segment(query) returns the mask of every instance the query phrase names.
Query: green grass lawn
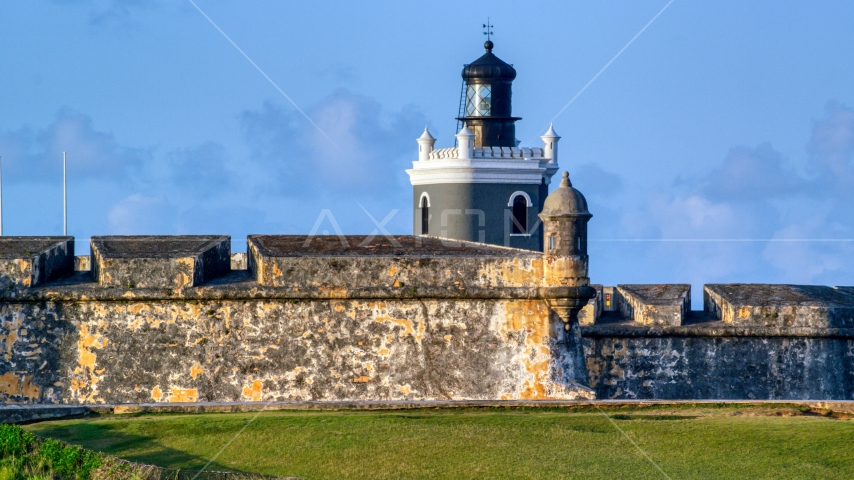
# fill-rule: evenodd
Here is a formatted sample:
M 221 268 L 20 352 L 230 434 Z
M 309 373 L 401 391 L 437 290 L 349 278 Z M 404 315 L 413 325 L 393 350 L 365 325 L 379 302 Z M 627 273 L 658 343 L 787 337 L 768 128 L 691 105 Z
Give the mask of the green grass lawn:
M 622 429 L 671 479 L 746 478 L 854 478 L 854 421 L 807 414 L 783 407 L 665 408 L 609 411 L 610 420 L 597 410 L 539 409 L 516 410 L 488 409 L 419 410 L 368 412 L 263 412 L 218 458 L 211 469 L 317 479 L 326 478 L 610 478 L 666 478 L 618 429 Z M 252 414 L 128 415 L 36 423 L 26 427 L 29 431 L 128 459 L 167 467 L 200 468 L 256 415 Z

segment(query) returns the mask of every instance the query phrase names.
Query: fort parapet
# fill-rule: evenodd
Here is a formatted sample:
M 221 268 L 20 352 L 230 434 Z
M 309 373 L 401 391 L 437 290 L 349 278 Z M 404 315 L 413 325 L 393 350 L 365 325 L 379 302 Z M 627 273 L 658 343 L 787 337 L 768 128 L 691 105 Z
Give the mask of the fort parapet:
M 100 286 L 135 288 L 180 288 L 200 285 L 222 275 L 230 270 L 230 238 L 226 236 L 110 236 L 108 237 L 92 237 L 91 242 L 91 272 Z
M 73 237 L 22 237 L 8 236 L 3 238 L 0 247 L 0 289 L 12 289 L 34 287 L 59 278 L 67 276 L 74 271 L 74 242 Z
M 85 259 L 76 260 L 80 270 L 35 287 L 17 287 L 0 292 L 4 355 L 0 362 L 0 394 L 5 402 L 65 403 L 130 403 L 198 401 L 483 399 L 592 398 L 592 392 L 565 372 L 556 370 L 552 357 L 562 348 L 550 336 L 551 325 L 563 323 L 551 314 L 547 300 L 565 295 L 564 289 L 542 288 L 542 255 L 527 251 L 425 237 L 362 237 L 250 236 L 247 270 L 231 270 L 224 237 L 93 237 L 91 270 L 83 270 Z M 0 238 L 0 249 L 10 244 Z M 74 251 L 64 253 L 71 262 Z
M 854 399 L 854 289 L 849 287 L 737 284 L 705 286 L 703 311 L 692 311 L 688 285 L 639 285 L 595 286 L 597 295 L 585 309 L 580 327 L 574 330 L 552 309 L 576 287 L 549 285 L 545 279 L 543 253 L 423 236 L 248 236 L 246 254 L 231 254 L 229 237 L 93 237 L 90 257 L 75 255 L 72 237 L 3 237 L 0 241 L 0 398 L 4 403 L 129 404 L 160 402 L 459 400 L 622 398 L 661 399 Z M 579 332 L 583 358 L 576 363 L 573 331 Z
M 849 288 L 834 288 L 823 286 L 777 285 L 715 284 L 706 286 L 704 292 L 706 309 L 716 318 L 727 324 L 740 326 L 830 328 L 854 328 L 854 292 Z
M 601 311 L 594 323 L 582 327 L 590 384 L 599 398 L 684 399 L 854 399 L 854 289 L 847 287 L 753 284 L 713 284 L 704 286 L 704 310 L 691 312 L 687 285 L 620 285 L 612 289 L 616 311 Z M 596 301 L 602 302 L 601 288 Z
M 542 285 L 543 261 L 541 253 L 493 246 L 474 242 L 464 242 L 425 236 L 398 236 L 391 239 L 385 237 L 347 236 L 275 236 L 253 235 L 248 237 L 248 268 L 259 285 L 292 288 L 316 287 L 329 288 L 378 288 L 419 287 L 453 289 L 535 288 Z

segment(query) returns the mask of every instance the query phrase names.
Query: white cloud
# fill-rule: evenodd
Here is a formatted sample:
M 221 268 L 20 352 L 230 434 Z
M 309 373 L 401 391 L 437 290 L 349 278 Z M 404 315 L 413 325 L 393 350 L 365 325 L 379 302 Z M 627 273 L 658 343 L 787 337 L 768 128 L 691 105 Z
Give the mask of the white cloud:
M 206 198 L 211 196 L 228 194 L 237 184 L 238 173 L 233 171 L 229 167 L 229 154 L 223 145 L 212 142 L 206 142 L 197 147 L 177 149 L 166 154 L 171 175 L 170 179 L 178 189 L 187 192 L 188 196 Z
M 764 143 L 754 148 L 740 147 L 732 148 L 721 166 L 708 174 L 702 181 L 702 191 L 705 196 L 720 201 L 746 201 L 767 200 L 775 198 L 789 198 L 802 192 L 807 186 L 807 180 L 800 176 L 770 144 Z
M 852 166 L 852 156 L 854 156 L 854 110 L 836 102 L 829 102 L 826 106 L 825 119 L 814 122 L 811 139 L 807 147 L 812 162 L 824 181 L 851 187 L 854 182 L 854 166 Z
M 854 262 L 854 242 L 816 241 L 854 238 L 854 211 L 851 207 L 854 185 L 854 109 L 830 102 L 823 118 L 814 122 L 805 157 L 799 167 L 766 143 L 753 148 L 740 146 L 732 149 L 720 165 L 703 177 L 683 180 L 670 189 L 646 191 L 629 184 L 630 193 L 619 197 L 624 206 L 614 219 L 594 218 L 590 231 L 600 230 L 597 220 L 603 223 L 602 230 L 613 232 L 613 223 L 619 223 L 618 236 L 625 238 L 660 238 L 659 242 L 612 245 L 599 270 L 604 276 L 622 281 L 620 275 L 635 277 L 640 269 L 645 282 L 691 282 L 696 286 L 716 282 L 751 282 L 852 284 L 848 267 Z M 717 241 L 673 242 L 678 239 Z M 576 181 L 576 187 L 584 191 L 585 184 Z
M 44 190 L 60 188 L 62 150 L 69 154 L 69 184 L 76 235 L 151 233 L 191 233 L 211 229 L 236 235 L 260 232 L 296 233 L 309 230 L 320 210 L 331 209 L 340 218 L 342 227 L 349 232 L 369 231 L 374 226 L 357 205 L 359 201 L 378 214 L 409 205 L 411 192 L 403 171 L 415 155 L 415 138 L 426 123 L 421 113 L 406 108 L 396 112 L 385 112 L 375 100 L 339 89 L 308 112 L 346 153 L 342 154 L 301 117 L 288 110 L 268 103 L 258 111 L 244 112 L 243 118 L 250 158 L 237 158 L 223 145 L 213 142 L 162 152 L 153 147 L 135 148 L 119 144 L 112 133 L 97 129 L 91 117 L 68 109 L 60 110 L 51 125 L 0 132 L 0 152 L 3 156 L 4 179 L 15 186 L 9 193 L 30 191 L 25 185 Z M 394 231 L 408 232 L 411 227 L 407 207 L 387 226 Z M 34 230 L 33 221 L 15 221 L 27 233 Z M 32 200 L 26 204 L 31 216 L 36 214 Z
M 397 112 L 383 112 L 380 104 L 371 98 L 338 89 L 307 112 L 326 135 L 320 132 L 296 113 L 267 102 L 260 111 L 246 111 L 243 115 L 243 123 L 254 158 L 266 169 L 279 175 L 279 187 L 291 193 L 314 197 L 325 194 L 346 193 L 384 197 L 391 191 L 396 195 L 403 191 L 408 191 L 408 185 L 400 183 L 400 174 L 412 160 L 416 136 L 426 123 L 425 115 L 412 108 L 405 108 Z
M 116 26 L 126 28 L 133 25 L 130 20 L 134 11 L 148 11 L 157 9 L 162 2 L 155 0 L 51 0 L 53 3 L 71 5 L 78 5 L 83 6 L 89 9 L 88 19 L 91 26 L 95 27 Z
M 148 196 L 136 193 L 123 199 L 111 207 L 106 215 L 110 234 L 127 235 L 154 234 L 166 234 L 175 233 L 175 226 L 178 221 L 176 209 L 162 196 Z
M 36 130 L 27 127 L 14 131 L 0 133 L 0 145 L 4 152 L 4 168 L 18 181 L 38 183 L 56 181 L 61 177 L 63 152 L 67 152 L 69 176 L 84 179 L 96 179 L 116 181 L 123 181 L 139 171 L 150 156 L 150 150 L 122 146 L 117 143 L 112 133 L 96 130 L 90 117 L 69 109 L 61 109 L 57 114 L 55 121 L 45 128 Z
M 571 174 L 571 178 L 572 182 L 585 185 L 585 191 L 584 193 L 587 198 L 596 198 L 609 199 L 623 192 L 625 187 L 623 180 L 618 174 L 604 170 L 596 164 L 589 163 L 580 165 L 572 169 Z
M 767 243 L 762 253 L 763 257 L 771 265 L 780 271 L 788 283 L 813 283 L 824 277 L 832 278 L 835 276 L 842 280 L 847 272 L 846 266 L 854 259 L 854 245 L 850 242 L 827 242 L 809 241 L 813 239 L 832 239 L 832 229 L 821 219 L 806 219 L 802 222 L 790 224 L 775 232 L 774 239 L 784 241 Z

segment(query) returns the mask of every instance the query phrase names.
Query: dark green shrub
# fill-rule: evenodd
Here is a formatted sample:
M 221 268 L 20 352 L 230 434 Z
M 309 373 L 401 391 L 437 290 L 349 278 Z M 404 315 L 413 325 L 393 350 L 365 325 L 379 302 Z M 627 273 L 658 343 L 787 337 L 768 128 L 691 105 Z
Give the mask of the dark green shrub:
M 4 424 L 0 424 L 0 457 L 4 458 L 9 457 L 23 457 L 38 445 L 38 440 L 36 436 L 30 433 L 25 431 L 16 425 Z
M 39 463 L 50 469 L 54 473 L 62 476 L 62 478 L 77 478 L 86 479 L 90 477 L 92 471 L 100 467 L 102 463 L 98 454 L 94 452 L 86 450 L 78 446 L 73 446 L 51 439 L 47 439 L 42 442 L 37 455 Z
M 41 471 L 65 479 L 89 479 L 92 472 L 101 466 L 103 462 L 99 454 L 79 447 L 66 444 L 52 439 L 42 440 L 16 425 L 0 424 L 0 464 L 11 467 L 21 473 Z

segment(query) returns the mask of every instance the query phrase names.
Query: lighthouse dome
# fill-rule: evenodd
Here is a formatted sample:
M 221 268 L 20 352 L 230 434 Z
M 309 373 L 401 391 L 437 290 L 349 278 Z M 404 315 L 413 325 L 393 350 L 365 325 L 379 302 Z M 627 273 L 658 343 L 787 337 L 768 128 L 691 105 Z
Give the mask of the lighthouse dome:
M 462 78 L 467 83 L 491 83 L 497 80 L 506 81 L 513 81 L 516 77 L 516 70 L 509 64 L 500 59 L 492 53 L 493 42 L 488 40 L 485 44 L 486 53 L 473 62 L 465 66 L 462 72 Z

